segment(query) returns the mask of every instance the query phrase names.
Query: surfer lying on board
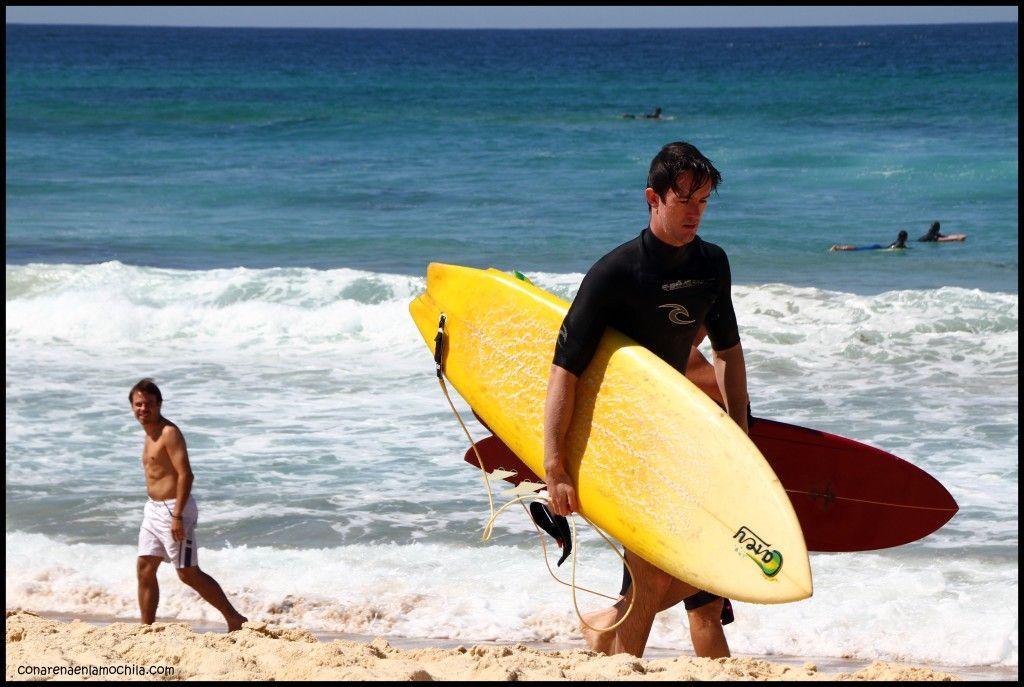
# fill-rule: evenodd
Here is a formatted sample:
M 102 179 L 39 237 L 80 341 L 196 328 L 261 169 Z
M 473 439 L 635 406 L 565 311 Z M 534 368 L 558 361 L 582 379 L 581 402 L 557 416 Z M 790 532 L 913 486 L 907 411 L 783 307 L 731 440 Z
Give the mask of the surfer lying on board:
M 937 221 L 932 223 L 929 229 L 925 234 L 918 238 L 918 242 L 934 242 L 946 237 L 945 235 L 940 233 L 940 223 Z
M 897 249 L 907 249 L 906 242 L 908 238 L 908 232 L 902 229 L 898 234 L 897 239 L 887 246 L 879 244 L 874 244 L 865 246 L 845 245 L 836 244 L 830 247 L 830 251 L 849 251 L 872 250 Z
M 149 499 L 145 506 L 139 535 L 137 564 L 138 598 L 142 625 L 154 623 L 159 597 L 157 571 L 162 561 L 172 562 L 180 580 L 197 591 L 201 597 L 221 612 L 230 631 L 239 630 L 248 619 L 236 611 L 215 579 L 199 568 L 195 530 L 198 518 L 198 509 L 191 491 L 193 478 L 184 437 L 177 426 L 162 416 L 162 394 L 152 379 L 144 378 L 134 385 L 129 394 L 132 412 L 144 429 L 145 437 L 142 460 Z
M 690 143 L 676 142 L 664 146 L 651 162 L 645 195 L 649 208 L 649 224 L 637 237 L 617 247 L 596 262 L 587 273 L 560 329 L 550 374 L 545 405 L 544 449 L 545 479 L 553 513 L 564 516 L 579 510 L 576 487 L 565 468 L 566 435 L 573 416 L 577 381 L 591 361 L 605 329 L 612 326 L 641 344 L 684 374 L 698 329 L 705 326 L 714 352 L 716 379 L 731 418 L 747 432 L 747 393 L 745 363 L 731 293 L 731 276 L 727 256 L 721 248 L 696 237 L 700 221 L 710 196 L 722 179 L 713 164 Z M 608 628 L 622 618 L 632 598 L 633 609 L 615 631 L 599 632 L 582 627 L 587 644 L 594 650 L 609 654 L 626 653 L 642 657 L 656 614 L 681 602 L 685 603 L 695 653 L 702 657 L 724 657 L 730 655 L 722 624 L 724 600 L 673 577 L 627 550 L 626 558 L 633 571 L 632 594 L 619 600 L 614 606 L 583 616 L 584 623 L 594 628 Z
M 641 115 L 645 119 L 661 119 L 662 108 L 659 105 L 654 111 Z M 623 114 L 623 118 L 630 119 L 636 119 L 638 115 L 627 113 Z
M 906 242 L 908 238 L 908 232 L 902 229 L 898 234 L 897 240 L 893 242 L 887 247 L 890 248 L 902 249 L 906 248 Z

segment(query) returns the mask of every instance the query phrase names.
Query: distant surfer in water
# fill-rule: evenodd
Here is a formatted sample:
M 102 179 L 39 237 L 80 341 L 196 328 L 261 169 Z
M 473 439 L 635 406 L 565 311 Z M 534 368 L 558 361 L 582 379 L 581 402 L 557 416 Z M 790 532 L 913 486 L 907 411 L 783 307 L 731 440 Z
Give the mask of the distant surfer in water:
M 906 242 L 908 238 L 908 232 L 902 229 L 898 234 L 898 238 L 887 247 L 889 248 L 902 249 L 906 248 Z
M 693 341 L 702 325 L 706 328 L 714 353 L 717 386 L 721 389 L 729 416 L 747 432 L 747 391 L 745 362 L 731 296 L 731 273 L 726 253 L 719 247 L 696 236 L 708 199 L 721 181 L 721 174 L 697 148 L 683 141 L 665 145 L 652 161 L 644 195 L 649 208 L 649 223 L 636 238 L 624 243 L 597 261 L 588 271 L 559 331 L 548 384 L 544 415 L 544 470 L 551 507 L 556 515 L 566 516 L 579 510 L 575 484 L 565 468 L 566 435 L 574 413 L 577 381 L 589 364 L 607 327 L 619 329 L 685 375 Z M 612 607 L 584 615 L 584 622 L 594 628 L 610 627 L 620 619 L 633 600 L 633 609 L 616 631 L 598 632 L 581 628 L 590 648 L 608 654 L 627 653 L 642 657 L 656 614 L 681 602 L 686 606 L 695 654 L 702 657 L 725 657 L 730 655 L 722 624 L 732 620 L 727 600 L 682 582 L 627 550 L 626 556 L 635 577 L 623 581 L 622 598 Z
M 152 379 L 144 378 L 130 389 L 129 398 L 133 414 L 144 429 L 145 437 L 142 461 L 149 499 L 145 505 L 139 536 L 137 565 L 138 599 L 142 624 L 154 623 L 159 597 L 157 571 L 161 562 L 166 561 L 172 563 L 180 580 L 197 591 L 201 597 L 222 613 L 230 631 L 239 630 L 247 619 L 231 605 L 219 584 L 198 566 L 198 550 L 195 534 L 199 511 L 191 491 L 193 478 L 184 437 L 177 426 L 162 416 L 162 394 Z
M 661 119 L 662 108 L 658 105 L 652 112 L 644 114 L 642 118 L 649 119 Z M 630 119 L 636 119 L 637 115 L 630 113 L 623 114 L 623 118 Z
M 937 221 L 932 223 L 929 229 L 925 234 L 918 238 L 918 242 L 935 242 L 942 238 L 945 238 L 945 235 L 940 233 L 940 223 Z
M 886 246 L 879 244 L 874 244 L 861 246 L 851 245 L 845 245 L 837 244 L 830 247 L 829 251 L 856 251 L 871 250 L 894 249 L 907 249 L 906 242 L 908 239 L 908 232 L 902 229 L 898 234 L 897 239 Z

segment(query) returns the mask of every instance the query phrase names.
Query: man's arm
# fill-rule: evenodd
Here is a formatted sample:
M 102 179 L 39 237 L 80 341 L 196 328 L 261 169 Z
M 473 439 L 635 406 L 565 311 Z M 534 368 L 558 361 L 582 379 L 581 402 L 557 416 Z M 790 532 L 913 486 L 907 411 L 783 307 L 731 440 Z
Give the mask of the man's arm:
M 696 341 L 691 349 L 685 377 L 718 404 L 724 408 L 724 403 L 719 386 L 714 366 L 704 356 L 700 351 Z
M 744 356 L 741 343 L 720 351 L 713 351 L 715 373 L 719 388 L 725 401 L 726 411 L 745 433 L 749 433 L 747 418 L 747 408 L 749 403 Z
M 544 413 L 544 465 L 545 477 L 552 510 L 556 515 L 566 516 L 579 510 L 575 487 L 564 466 L 565 440 L 574 410 L 576 385 L 578 377 L 567 370 L 557 365 L 552 365 L 549 377 Z
M 172 513 L 172 535 L 176 541 L 182 541 L 184 537 L 182 514 L 190 494 L 194 478 L 188 457 L 186 445 L 183 435 L 176 426 L 169 424 L 165 430 L 165 446 L 172 466 L 177 474 L 176 485 L 176 500 L 175 513 Z

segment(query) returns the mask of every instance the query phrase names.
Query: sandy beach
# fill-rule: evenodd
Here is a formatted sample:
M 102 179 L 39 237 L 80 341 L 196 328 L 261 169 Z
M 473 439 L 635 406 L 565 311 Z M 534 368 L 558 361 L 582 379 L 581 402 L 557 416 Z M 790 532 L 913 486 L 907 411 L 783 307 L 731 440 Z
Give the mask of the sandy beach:
M 11 680 L 49 679 L 178 680 L 460 680 L 487 681 L 550 680 L 881 680 L 961 680 L 961 676 L 922 666 L 877 661 L 855 671 L 827 672 L 810 660 L 798 666 L 745 657 L 712 660 L 683 656 L 638 659 L 627 656 L 605 656 L 581 649 L 542 650 L 520 644 L 401 648 L 380 637 L 366 642 L 342 640 L 323 641 L 306 629 L 276 629 L 263 622 L 250 622 L 238 633 L 197 632 L 186 623 L 155 623 L 152 627 L 118 621 L 104 626 L 77 620 L 65 622 L 22 610 L 6 610 L 6 679 Z

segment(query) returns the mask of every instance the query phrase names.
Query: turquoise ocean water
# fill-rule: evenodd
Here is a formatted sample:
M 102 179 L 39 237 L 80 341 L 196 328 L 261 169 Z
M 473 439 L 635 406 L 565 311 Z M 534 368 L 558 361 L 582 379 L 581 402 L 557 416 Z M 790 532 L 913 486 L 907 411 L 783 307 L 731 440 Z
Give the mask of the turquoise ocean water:
M 491 543 L 479 542 L 488 504 L 479 479 L 462 461 L 465 440 L 433 378 L 433 362 L 406 313 L 430 261 L 519 270 L 568 299 L 592 261 L 644 228 L 646 168 L 661 144 L 682 139 L 701 147 L 725 176 L 700 229 L 729 252 L 755 414 L 842 434 L 901 455 L 943 481 L 962 509 L 946 527 L 920 542 L 877 553 L 812 555 L 816 594 L 805 602 L 770 607 L 740 604 L 728 637 L 735 653 L 895 659 L 951 666 L 1018 666 L 1018 33 L 1016 24 L 774 29 L 543 31 L 252 30 L 33 26 L 6 26 L 6 590 L 9 607 L 134 617 L 134 547 L 144 491 L 140 431 L 128 410 L 126 391 L 140 376 L 154 376 L 165 393 L 164 413 L 183 427 L 197 478 L 203 563 L 247 614 L 328 631 L 464 640 L 578 642 L 570 596 L 549 578 L 525 518 L 505 515 Z M 912 245 L 902 253 L 829 253 L 833 243 L 888 243 L 904 228 L 916 239 L 935 220 L 965 243 Z M 596 537 L 584 535 L 584 564 L 593 586 L 617 587 L 618 566 Z M 213 620 L 213 612 L 167 576 L 160 613 L 170 617 Z M 684 614 L 673 610 L 655 624 L 652 647 L 690 649 Z M 625 118 L 659 106 L 663 119 Z

